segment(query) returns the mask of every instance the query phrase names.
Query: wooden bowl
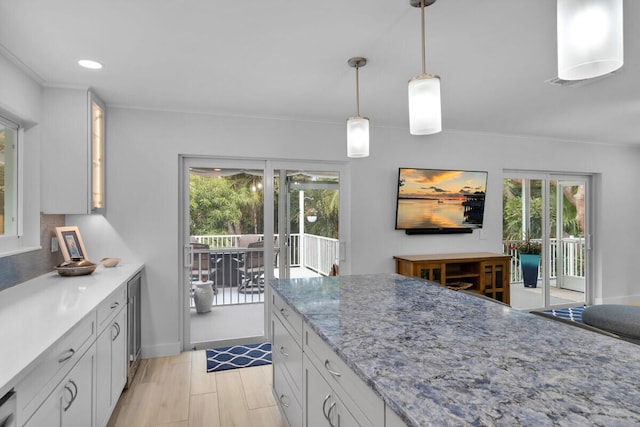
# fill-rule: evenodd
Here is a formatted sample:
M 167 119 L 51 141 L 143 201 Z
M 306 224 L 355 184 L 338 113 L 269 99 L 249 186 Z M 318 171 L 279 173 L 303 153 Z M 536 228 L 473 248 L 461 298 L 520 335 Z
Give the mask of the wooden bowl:
M 100 260 L 100 263 L 105 267 L 114 267 L 118 265 L 120 261 L 120 258 L 113 258 L 107 257 L 109 258 L 104 258 Z
M 61 276 L 76 276 L 87 275 L 93 273 L 98 265 L 87 260 L 81 260 L 79 261 L 73 260 L 71 261 L 65 262 L 55 267 L 57 273 Z

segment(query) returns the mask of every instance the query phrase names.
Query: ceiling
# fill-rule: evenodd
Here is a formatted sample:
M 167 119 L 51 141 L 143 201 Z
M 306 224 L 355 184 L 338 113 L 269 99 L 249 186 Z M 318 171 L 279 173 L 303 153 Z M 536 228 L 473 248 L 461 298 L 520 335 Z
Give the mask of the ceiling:
M 369 62 L 360 72 L 360 112 L 371 119 L 372 134 L 377 126 L 408 129 L 407 81 L 421 72 L 420 37 L 420 12 L 405 0 L 240 0 L 0 0 L 0 51 L 43 85 L 70 87 L 91 87 L 111 106 L 340 123 L 355 114 L 355 71 L 346 64 L 349 57 L 364 56 Z M 625 64 L 617 73 L 579 87 L 562 87 L 544 82 L 556 76 L 556 1 L 470 0 L 440 0 L 426 10 L 427 72 L 441 76 L 443 129 L 545 137 L 612 144 L 639 144 L 638 127 L 640 112 L 640 1 L 625 1 Z M 80 58 L 96 59 L 105 65 L 99 72 L 82 69 L 75 63 Z

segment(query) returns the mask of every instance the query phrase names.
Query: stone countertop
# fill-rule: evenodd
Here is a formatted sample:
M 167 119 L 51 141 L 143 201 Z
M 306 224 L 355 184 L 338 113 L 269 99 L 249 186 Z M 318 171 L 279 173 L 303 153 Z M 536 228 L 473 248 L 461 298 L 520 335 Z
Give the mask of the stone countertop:
M 623 426 L 640 424 L 640 347 L 617 339 L 527 313 L 418 279 L 392 274 L 275 280 L 270 285 L 326 342 L 409 426 L 469 425 L 486 426 L 573 426 L 584 425 Z
M 17 384 L 25 372 L 36 364 L 42 354 L 69 330 L 92 311 L 119 286 L 127 281 L 144 267 L 140 264 L 121 264 L 110 269 L 99 265 L 92 274 L 83 276 L 63 277 L 54 272 L 43 275 L 0 292 L 0 397 Z

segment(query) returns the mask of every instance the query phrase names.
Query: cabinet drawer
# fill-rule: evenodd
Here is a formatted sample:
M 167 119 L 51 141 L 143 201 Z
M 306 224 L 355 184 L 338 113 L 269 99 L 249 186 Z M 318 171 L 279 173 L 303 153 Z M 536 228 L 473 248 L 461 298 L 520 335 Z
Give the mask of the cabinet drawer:
M 99 332 L 105 327 L 126 304 L 126 286 L 121 286 L 102 302 L 97 309 L 97 328 Z
M 406 423 L 388 406 L 385 406 L 385 427 L 406 427 Z
M 95 361 L 95 346 L 91 346 L 70 371 L 55 388 L 24 426 L 25 427 L 81 427 L 89 427 L 93 425 L 93 372 Z
M 355 405 L 361 411 L 361 415 L 365 416 L 374 426 L 384 426 L 384 403 L 362 379 L 345 364 L 336 354 L 306 323 L 304 329 L 304 352 L 317 368 L 320 373 L 327 381 L 330 387 L 340 395 L 350 412 L 360 419 L 357 409 L 351 407 Z M 353 401 L 349 401 L 349 396 Z
M 273 364 L 274 374 L 274 380 L 273 387 L 275 398 L 282 414 L 286 417 L 289 427 L 300 427 L 303 425 L 302 412 L 302 408 L 297 398 L 298 394 L 295 392 L 287 379 L 287 375 L 281 365 L 277 364 Z
M 304 414 L 306 427 L 326 427 L 330 426 L 339 427 L 369 427 L 372 425 L 361 413 L 359 419 L 349 411 L 354 409 L 352 404 L 350 408 L 343 401 L 341 396 L 333 390 L 325 379 L 318 371 L 314 365 L 309 359 L 305 359 L 304 363 L 305 391 L 305 410 Z
M 302 390 L 302 349 L 285 327 L 282 321 L 276 312 L 273 318 L 273 335 L 272 352 L 274 364 L 281 364 L 288 372 L 293 381 L 294 391 L 301 394 Z
M 95 339 L 95 311 L 88 315 L 44 353 L 42 359 L 17 387 L 17 394 L 19 410 L 21 415 L 20 419 L 26 419 L 35 411 L 61 380 L 72 368 Z
M 277 312 L 282 320 L 284 325 L 294 337 L 301 346 L 302 341 L 301 339 L 302 335 L 302 323 L 303 325 L 302 317 L 291 309 L 284 301 L 281 297 L 274 292 L 272 292 L 272 311 Z

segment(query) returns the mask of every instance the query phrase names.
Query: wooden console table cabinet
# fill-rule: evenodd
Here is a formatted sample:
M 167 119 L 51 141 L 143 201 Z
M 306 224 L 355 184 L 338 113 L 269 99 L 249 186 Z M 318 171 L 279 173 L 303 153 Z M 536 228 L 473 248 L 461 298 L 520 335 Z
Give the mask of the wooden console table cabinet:
M 510 255 L 482 252 L 468 253 L 420 255 L 412 255 L 394 256 L 396 267 L 396 273 L 408 276 L 417 277 L 445 285 L 460 282 L 472 284 L 470 291 L 510 304 Z

